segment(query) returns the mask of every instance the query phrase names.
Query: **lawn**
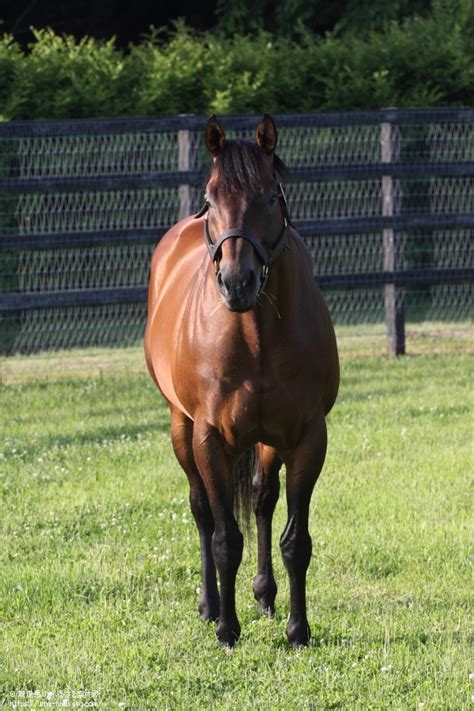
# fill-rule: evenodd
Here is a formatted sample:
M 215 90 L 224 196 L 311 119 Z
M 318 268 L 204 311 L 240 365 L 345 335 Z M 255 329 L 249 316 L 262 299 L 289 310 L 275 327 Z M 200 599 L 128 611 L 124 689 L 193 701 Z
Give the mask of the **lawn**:
M 466 347 L 434 355 L 426 351 L 399 359 L 361 356 L 361 352 L 343 351 L 341 395 L 329 419 L 329 446 L 327 462 L 313 496 L 310 526 L 313 539 L 313 557 L 308 576 L 308 614 L 313 633 L 309 648 L 293 652 L 286 645 L 285 630 L 289 607 L 288 585 L 277 543 L 286 519 L 283 497 L 275 514 L 274 562 L 279 589 L 275 619 L 260 617 L 250 589 L 256 566 L 255 535 L 247 544 L 237 582 L 237 601 L 243 636 L 232 654 L 219 648 L 212 625 L 201 623 L 197 611 L 200 572 L 197 535 L 188 505 L 186 479 L 174 459 L 170 446 L 167 411 L 143 368 L 141 354 L 131 351 L 104 354 L 100 367 L 92 367 L 85 353 L 68 354 L 70 368 L 62 369 L 50 355 L 43 374 L 25 373 L 23 358 L 9 363 L 2 387 L 2 411 L 0 585 L 0 697 L 6 707 L 31 708 L 87 707 L 133 709 L 468 709 L 474 692 L 472 650 L 472 571 L 468 559 L 473 527 L 468 491 L 472 467 L 471 364 Z

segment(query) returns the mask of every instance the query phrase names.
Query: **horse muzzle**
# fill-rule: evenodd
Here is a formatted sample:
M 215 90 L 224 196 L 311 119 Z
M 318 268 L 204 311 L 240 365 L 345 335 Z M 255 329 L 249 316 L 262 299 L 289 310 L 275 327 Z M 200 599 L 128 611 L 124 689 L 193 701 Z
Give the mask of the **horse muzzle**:
M 259 281 L 254 270 L 250 268 L 243 272 L 240 270 L 236 271 L 231 268 L 221 268 L 216 275 L 216 281 L 218 290 L 222 297 L 225 304 L 229 310 L 242 313 L 251 310 L 256 304 L 259 292 Z

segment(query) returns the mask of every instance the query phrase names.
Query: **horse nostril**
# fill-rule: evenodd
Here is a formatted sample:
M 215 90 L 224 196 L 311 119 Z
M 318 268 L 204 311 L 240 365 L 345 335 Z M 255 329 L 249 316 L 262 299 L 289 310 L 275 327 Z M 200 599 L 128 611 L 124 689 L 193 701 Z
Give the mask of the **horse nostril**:
M 256 280 L 256 275 L 254 271 L 252 270 L 251 269 L 247 278 L 244 283 L 244 286 L 248 288 L 252 288 L 255 286 Z
M 227 286 L 225 283 L 224 279 L 220 270 L 217 273 L 216 277 L 218 288 L 222 291 L 227 291 Z

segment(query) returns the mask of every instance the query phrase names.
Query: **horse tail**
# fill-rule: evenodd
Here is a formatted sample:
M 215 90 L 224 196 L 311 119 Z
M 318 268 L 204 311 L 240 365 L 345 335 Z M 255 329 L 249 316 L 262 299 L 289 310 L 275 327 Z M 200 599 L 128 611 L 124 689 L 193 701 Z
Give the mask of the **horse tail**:
M 234 479 L 234 514 L 240 527 L 248 539 L 250 535 L 250 528 L 252 508 L 252 482 L 258 463 L 258 459 L 256 447 L 251 447 L 244 451 L 234 467 L 233 475 Z

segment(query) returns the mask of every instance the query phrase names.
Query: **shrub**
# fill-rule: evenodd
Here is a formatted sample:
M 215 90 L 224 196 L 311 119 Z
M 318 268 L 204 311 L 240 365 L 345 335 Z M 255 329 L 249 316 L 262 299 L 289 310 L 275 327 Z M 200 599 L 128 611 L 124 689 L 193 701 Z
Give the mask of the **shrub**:
M 0 116 L 5 119 L 72 118 L 101 116 L 174 114 L 181 113 L 243 113 L 363 109 L 396 106 L 470 105 L 474 99 L 474 4 L 469 0 L 435 0 L 432 16 L 409 18 L 401 24 L 393 23 L 384 30 L 364 36 L 347 33 L 341 36 L 329 35 L 323 39 L 303 30 L 298 42 L 259 31 L 255 35 L 227 37 L 217 31 L 197 36 L 181 22 L 169 37 L 155 30 L 139 45 L 132 45 L 126 53 L 116 48 L 114 38 L 106 42 L 89 38 L 78 41 L 69 36 L 59 36 L 49 29 L 35 31 L 35 40 L 27 52 L 23 52 L 10 36 L 0 39 Z
M 21 70 L 24 63 L 24 56 L 19 45 L 14 42 L 12 36 L 6 35 L 0 38 L 0 120 L 17 117 L 17 103 L 19 99 L 19 95 L 17 89 L 17 85 L 21 74 Z
M 127 107 L 128 95 L 123 77 L 125 58 L 114 46 L 114 39 L 104 43 L 87 37 L 76 43 L 73 37 L 56 35 L 52 30 L 34 30 L 35 40 L 28 52 L 17 58 L 18 46 L 5 43 L 7 47 L 5 54 L 9 57 L 9 51 L 17 60 L 15 82 L 0 86 L 0 93 L 7 92 L 7 115 L 11 118 L 77 118 L 91 116 L 105 116 L 123 112 Z

